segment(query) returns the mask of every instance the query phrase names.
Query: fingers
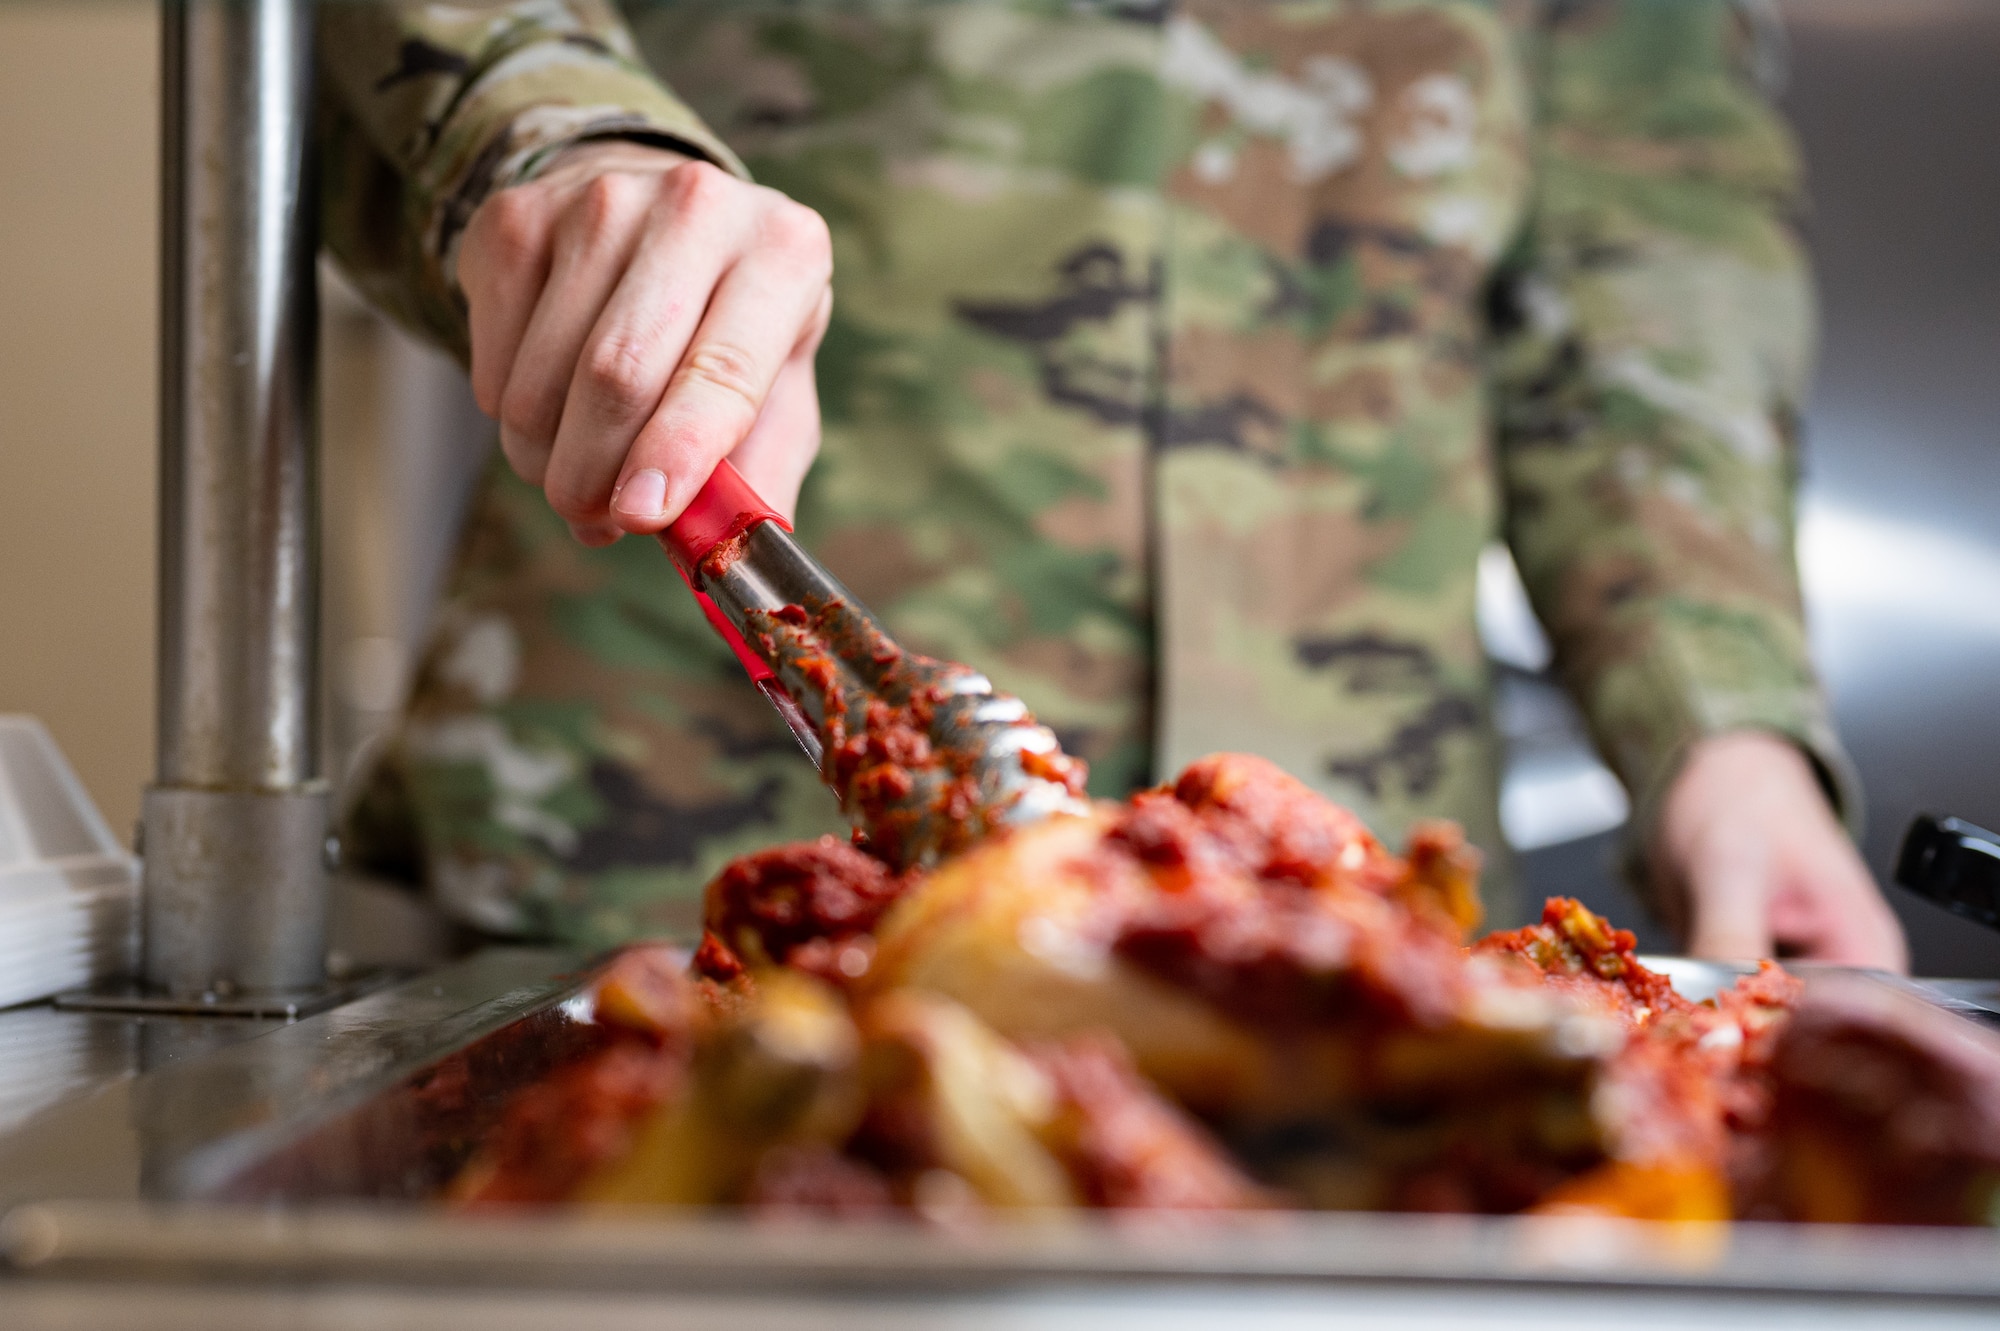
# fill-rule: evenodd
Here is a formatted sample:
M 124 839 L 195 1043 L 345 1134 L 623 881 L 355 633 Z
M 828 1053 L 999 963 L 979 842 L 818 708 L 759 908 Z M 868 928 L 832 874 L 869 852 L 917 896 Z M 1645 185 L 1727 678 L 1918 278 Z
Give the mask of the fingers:
M 588 334 L 567 387 L 544 484 L 551 506 L 571 521 L 594 520 L 617 532 L 608 512 L 612 494 L 633 443 L 662 400 L 675 369 L 683 359 L 726 268 L 741 247 L 748 211 L 741 188 L 717 170 L 704 167 L 679 171 L 662 183 L 658 212 Z
M 1790 953 L 1809 960 L 1906 972 L 1908 965 L 1907 947 L 1900 925 L 1859 856 L 1837 830 L 1828 841 L 1801 848 L 1798 861 L 1773 899 L 1770 913 L 1774 936 Z
M 1912 969 L 1907 939 L 1900 921 L 1888 907 L 1877 898 L 1880 914 L 1877 922 L 1865 937 L 1856 940 L 1849 954 L 1856 958 L 1854 964 L 1872 966 L 1897 974 L 1908 975 Z
M 569 522 L 568 527 L 573 538 L 586 547 L 599 548 L 609 545 L 621 538 L 624 533 L 614 525 L 604 522 Z
M 471 358 L 470 382 L 480 410 L 497 419 L 509 372 L 549 273 L 549 236 L 554 216 L 541 196 L 518 188 L 497 193 L 475 213 L 461 245 L 457 276 L 467 299 Z
M 1686 871 L 1687 899 L 1693 919 L 1687 947 L 1691 955 L 1721 960 L 1743 960 L 1783 953 L 1800 959 L 1905 972 L 1909 962 L 1901 928 L 1859 856 L 1823 806 L 1802 803 L 1793 817 L 1776 808 L 1756 811 L 1757 835 L 1718 835 L 1704 841 Z
M 831 244 L 818 215 L 772 191 L 735 180 L 716 168 L 624 145 L 625 156 L 580 150 L 537 182 L 495 195 L 476 214 L 460 253 L 460 282 L 468 298 L 475 396 L 501 423 L 501 444 L 517 474 L 541 488 L 580 542 L 604 545 L 625 531 L 657 531 L 679 513 L 722 458 L 741 445 L 752 481 L 788 510 L 818 445 L 818 412 L 811 362 L 830 313 Z
M 1679 828 L 1680 854 L 1675 874 L 1685 912 L 1686 944 L 1688 955 L 1716 960 L 1741 961 L 1769 957 L 1774 945 L 1769 909 L 1773 883 L 1774 847 L 1750 827 L 1723 815 L 1694 828 Z M 1727 809 L 1726 801 L 1713 807 Z
M 1774 940 L 1766 918 L 1766 896 L 1760 882 L 1733 876 L 1689 883 L 1693 919 L 1687 947 L 1689 955 L 1712 960 L 1743 961 L 1771 956 Z
M 625 272 L 652 201 L 650 182 L 630 174 L 606 173 L 585 183 L 552 229 L 550 271 L 510 366 L 500 402 L 501 443 L 511 465 L 530 484 L 542 485 L 570 386 L 588 337 Z M 557 510 L 574 523 L 590 515 Z
M 1885 970 L 1900 974 L 1908 973 L 1909 964 L 1906 945 L 1898 922 L 1884 907 L 1880 918 L 1869 920 L 1864 911 L 1829 917 L 1817 931 L 1797 940 L 1789 939 L 1780 934 L 1792 954 L 1807 960 Z
M 657 532 L 678 516 L 722 458 L 731 454 L 753 431 L 782 372 L 802 355 L 808 359 L 824 327 L 830 259 L 822 222 L 808 210 L 793 208 L 767 219 L 767 226 L 781 232 L 794 228 L 801 234 L 766 234 L 758 246 L 726 273 L 658 408 L 638 434 L 625 461 L 612 502 L 612 519 L 629 532 Z M 792 447 L 801 455 L 789 463 L 802 476 L 817 442 L 815 398 L 808 418 L 800 393 L 808 383 L 803 369 L 797 369 L 785 406 L 786 419 L 806 429 L 803 437 L 784 437 L 775 420 L 759 450 L 758 471 L 778 480 L 782 469 L 769 460 L 769 451 Z
M 820 439 L 820 418 L 811 354 L 795 355 L 781 371 L 754 428 L 729 457 L 754 490 L 789 521 L 794 519 L 800 486 L 817 453 Z

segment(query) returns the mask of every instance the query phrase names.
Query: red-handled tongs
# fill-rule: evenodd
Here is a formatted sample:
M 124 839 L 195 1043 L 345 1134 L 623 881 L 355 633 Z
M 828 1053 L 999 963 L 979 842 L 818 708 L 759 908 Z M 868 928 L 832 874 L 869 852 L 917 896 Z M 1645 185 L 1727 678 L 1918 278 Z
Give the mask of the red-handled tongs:
M 790 536 L 792 525 L 757 494 L 728 461 L 723 459 L 685 511 L 658 537 L 714 630 L 732 650 L 753 683 L 774 706 L 817 769 L 825 770 L 823 740 L 782 683 L 773 667 L 750 648 L 737 624 L 729 619 L 703 587 L 702 562 L 715 552 L 745 537 L 752 528 L 769 522 Z
M 1084 812 L 1082 763 L 1063 754 L 1054 733 L 1036 721 L 1019 699 L 995 692 L 988 678 L 967 666 L 905 652 L 891 640 L 871 614 L 795 542 L 789 524 L 725 461 L 660 539 L 710 622 L 790 728 L 876 853 L 902 868 L 927 864 L 1003 825 L 1019 825 L 1057 812 Z

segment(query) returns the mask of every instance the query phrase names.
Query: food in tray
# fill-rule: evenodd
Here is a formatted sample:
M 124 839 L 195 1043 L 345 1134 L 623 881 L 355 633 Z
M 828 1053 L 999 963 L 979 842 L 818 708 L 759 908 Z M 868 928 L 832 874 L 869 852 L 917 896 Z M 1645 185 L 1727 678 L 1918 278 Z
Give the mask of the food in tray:
M 743 1204 L 765 1211 L 864 1214 L 906 1209 L 946 1222 L 999 1209 L 1276 1207 L 1941 1223 L 1985 1221 L 2000 1182 L 2000 1039 L 1878 985 L 1800 982 L 1770 962 L 1709 1002 L 1691 1003 L 1634 957 L 1634 940 L 1572 900 L 1551 900 L 1539 924 L 1466 943 L 1477 922 L 1477 858 L 1450 824 L 1423 824 L 1395 856 L 1355 818 L 1261 759 L 1221 754 L 1193 764 L 1173 785 L 985 838 L 927 871 L 902 871 L 833 838 L 743 856 L 710 884 L 701 948 L 634 947 L 612 964 L 591 992 L 602 1039 L 592 1053 L 520 1093 L 451 1188 L 458 1201 Z

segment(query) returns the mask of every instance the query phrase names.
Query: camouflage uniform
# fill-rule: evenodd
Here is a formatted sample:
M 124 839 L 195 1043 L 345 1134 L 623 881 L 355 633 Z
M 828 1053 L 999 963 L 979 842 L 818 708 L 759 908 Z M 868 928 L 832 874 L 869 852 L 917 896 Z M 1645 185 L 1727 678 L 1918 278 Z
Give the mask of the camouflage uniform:
M 463 352 L 463 307 L 448 278 L 455 239 L 476 204 L 581 136 L 640 137 L 704 155 L 818 208 L 835 236 L 836 311 L 818 363 L 826 441 L 800 505 L 802 537 L 912 648 L 973 662 L 1027 701 L 1092 767 L 1094 792 L 1115 796 L 1217 748 L 1263 752 L 1396 838 L 1415 815 L 1450 815 L 1499 853 L 1486 669 L 1472 619 L 1476 552 L 1504 533 L 1557 650 L 1557 667 L 1644 815 L 1691 738 L 1733 726 L 1766 726 L 1844 771 L 1807 658 L 1792 551 L 1791 489 L 1814 312 L 1792 218 L 1800 198 L 1796 153 L 1758 89 L 1759 25 L 1721 0 L 1388 0 L 1283 4 L 1254 0 L 661 0 L 629 17 L 576 0 L 479 10 L 408 3 L 327 13 L 331 243 L 382 303 Z M 535 493 L 497 469 L 479 502 L 407 724 L 362 810 L 364 831 L 406 825 L 433 884 L 467 917 L 492 926 L 603 939 L 685 923 L 700 885 L 729 854 L 837 826 L 835 808 L 648 541 L 581 549 Z

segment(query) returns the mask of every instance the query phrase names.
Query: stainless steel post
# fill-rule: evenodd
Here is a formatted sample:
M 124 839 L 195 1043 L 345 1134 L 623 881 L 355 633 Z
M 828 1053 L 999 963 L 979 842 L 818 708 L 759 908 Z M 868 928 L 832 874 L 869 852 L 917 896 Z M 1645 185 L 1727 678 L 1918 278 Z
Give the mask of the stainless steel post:
M 316 733 L 319 551 L 314 417 L 316 210 L 308 149 L 312 73 L 310 0 L 163 0 L 162 145 L 161 432 L 157 778 L 143 800 L 144 979 L 180 996 L 305 989 L 324 979 L 328 790 L 319 775 Z

